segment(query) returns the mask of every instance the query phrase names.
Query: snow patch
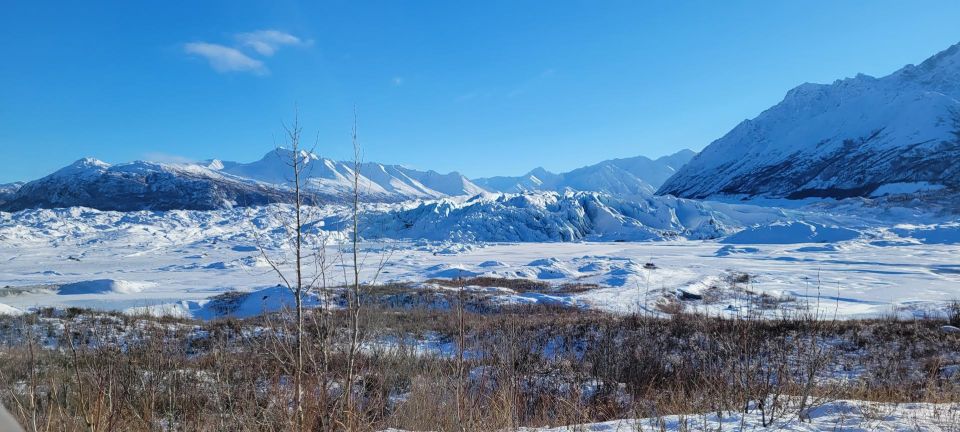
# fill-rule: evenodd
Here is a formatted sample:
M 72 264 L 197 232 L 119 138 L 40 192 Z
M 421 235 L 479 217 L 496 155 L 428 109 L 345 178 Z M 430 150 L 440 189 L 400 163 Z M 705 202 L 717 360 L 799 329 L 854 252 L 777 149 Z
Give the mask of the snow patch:
M 64 295 L 104 294 L 132 294 L 139 293 L 156 285 L 148 282 L 142 282 L 108 279 L 100 279 L 98 280 L 93 280 L 77 282 L 61 285 L 57 294 Z
M 906 194 L 912 194 L 920 192 L 941 190 L 945 188 L 944 185 L 926 182 L 914 182 L 912 183 L 893 183 L 885 184 L 879 187 L 871 193 L 871 197 L 878 197 L 887 195 Z
M 0 303 L 0 315 L 10 315 L 15 316 L 24 314 L 24 312 L 17 308 Z

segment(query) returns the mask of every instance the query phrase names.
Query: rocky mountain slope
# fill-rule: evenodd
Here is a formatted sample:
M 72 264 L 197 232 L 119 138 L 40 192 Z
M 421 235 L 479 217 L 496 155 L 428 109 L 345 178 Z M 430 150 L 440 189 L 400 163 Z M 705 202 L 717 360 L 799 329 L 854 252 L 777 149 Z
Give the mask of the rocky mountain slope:
M 917 65 L 909 65 L 883 78 L 861 75 L 827 84 L 803 84 L 789 91 L 783 101 L 750 120 L 746 120 L 707 147 L 661 187 L 658 193 L 693 198 L 732 196 L 788 198 L 868 196 L 889 191 L 903 192 L 960 187 L 960 96 L 960 47 L 959 43 Z
M 0 184 L 0 206 L 10 200 L 20 188 L 24 184 L 21 182 L 14 182 L 16 183 Z
M 24 184 L 9 196 L 6 202 L 0 204 L 0 210 L 15 211 L 31 208 L 47 208 L 80 206 L 108 210 L 128 211 L 135 210 L 170 210 L 174 209 L 205 210 L 256 205 L 278 202 L 289 202 L 292 198 L 290 192 L 282 188 L 223 174 L 195 165 L 174 165 L 138 161 L 124 164 L 113 165 L 91 158 L 85 158 L 42 178 Z

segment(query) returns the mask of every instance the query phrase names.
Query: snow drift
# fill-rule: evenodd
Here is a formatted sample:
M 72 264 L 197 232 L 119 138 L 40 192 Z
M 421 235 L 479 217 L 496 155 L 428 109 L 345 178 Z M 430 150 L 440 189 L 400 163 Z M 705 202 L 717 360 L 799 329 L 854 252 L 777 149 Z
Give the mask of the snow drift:
M 782 244 L 805 243 L 828 243 L 852 240 L 860 237 L 861 233 L 853 229 L 799 221 L 791 221 L 789 222 L 780 222 L 763 226 L 751 227 L 725 238 L 720 242 L 728 244 Z
M 58 290 L 59 295 L 105 294 L 133 294 L 141 292 L 153 286 L 153 283 L 108 279 L 100 279 L 71 283 L 62 285 Z

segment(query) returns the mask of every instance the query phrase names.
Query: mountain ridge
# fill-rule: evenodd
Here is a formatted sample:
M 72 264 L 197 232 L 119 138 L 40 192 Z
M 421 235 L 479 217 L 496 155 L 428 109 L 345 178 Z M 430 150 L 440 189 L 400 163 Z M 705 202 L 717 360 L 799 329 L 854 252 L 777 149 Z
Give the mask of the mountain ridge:
M 878 78 L 862 74 L 825 84 L 804 83 L 788 91 L 782 101 L 760 113 L 757 117 L 742 122 L 708 146 L 662 186 L 657 193 L 699 199 L 726 196 L 799 199 L 811 197 L 830 198 L 868 196 L 885 185 L 894 184 L 927 183 L 952 188 L 960 188 L 960 166 L 953 161 L 960 159 L 960 44 L 956 44 L 916 65 L 907 65 L 888 75 Z
M 684 149 L 672 154 L 653 159 L 644 156 L 610 159 L 562 173 L 553 173 L 541 167 L 536 168 L 521 176 L 502 176 L 473 179 L 477 184 L 493 192 L 501 192 L 510 193 L 541 190 L 561 192 L 568 189 L 573 190 L 606 192 L 617 195 L 641 195 L 654 193 L 658 187 L 693 157 L 696 153 L 688 149 Z
M 118 211 L 151 210 L 206 210 L 292 201 L 288 162 L 294 155 L 287 150 L 279 149 L 269 152 L 255 162 L 243 163 L 213 159 L 198 163 L 165 163 L 144 161 L 110 164 L 91 157 L 80 159 L 37 180 L 0 186 L 0 211 L 18 211 L 30 208 L 53 208 L 79 206 Z M 411 200 L 430 200 L 456 196 L 474 196 L 498 191 L 485 188 L 457 172 L 442 174 L 432 170 L 421 171 L 397 165 L 366 162 L 361 164 L 361 198 L 368 202 L 397 202 Z M 537 174 L 553 187 L 601 192 L 625 196 L 650 196 L 656 189 L 637 176 L 650 174 L 655 182 L 674 169 L 668 164 L 679 164 L 694 153 L 686 150 L 656 160 L 640 157 L 609 160 L 566 173 L 554 174 L 542 168 L 531 170 L 530 175 Z M 353 163 L 336 161 L 303 151 L 299 157 L 305 165 L 303 189 L 310 203 L 343 202 L 352 192 Z
M 474 195 L 484 191 L 458 172 L 443 174 L 430 170 L 426 171 L 415 170 L 398 165 L 389 165 L 372 162 L 363 162 L 360 168 L 360 179 L 361 188 L 368 199 L 387 201 L 398 201 L 408 199 L 428 199 L 456 195 Z M 304 165 L 305 188 L 314 192 L 332 196 L 349 194 L 352 187 L 353 163 L 323 158 L 308 152 L 301 152 Z M 284 185 L 290 183 L 288 162 L 292 156 L 288 150 L 278 149 L 267 153 L 259 160 L 248 163 L 244 163 L 214 160 L 207 164 L 218 171 L 238 176 L 275 184 Z

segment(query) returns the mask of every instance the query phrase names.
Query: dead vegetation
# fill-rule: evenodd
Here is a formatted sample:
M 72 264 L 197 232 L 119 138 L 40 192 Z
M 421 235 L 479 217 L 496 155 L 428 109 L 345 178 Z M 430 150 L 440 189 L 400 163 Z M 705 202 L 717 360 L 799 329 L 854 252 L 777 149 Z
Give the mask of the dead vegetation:
M 329 340 L 323 341 L 313 311 L 305 311 L 302 417 L 305 430 L 375 430 L 392 427 L 413 430 L 485 430 L 700 412 L 762 412 L 765 423 L 798 415 L 824 402 L 841 398 L 897 402 L 960 402 L 960 376 L 947 373 L 960 362 L 960 335 L 942 333 L 943 320 L 817 321 L 801 315 L 775 320 L 723 319 L 680 313 L 671 317 L 617 316 L 586 310 L 544 306 L 503 308 L 496 314 L 473 313 L 468 309 L 392 308 L 369 305 L 361 316 L 364 342 L 354 353 L 354 370 L 350 370 L 352 316 L 349 310 L 332 311 L 326 323 L 330 326 Z M 276 343 L 297 334 L 294 315 L 284 313 L 245 320 L 226 319 L 208 322 L 130 316 L 74 309 L 0 318 L 0 399 L 29 430 L 162 430 L 287 430 L 298 422 L 292 364 L 276 355 Z M 353 376 L 353 412 L 344 415 L 346 379 Z M 802 398 L 802 405 L 783 403 L 788 398 Z

